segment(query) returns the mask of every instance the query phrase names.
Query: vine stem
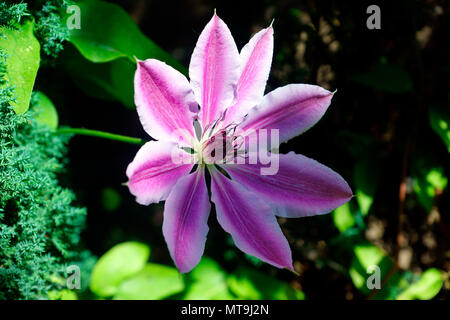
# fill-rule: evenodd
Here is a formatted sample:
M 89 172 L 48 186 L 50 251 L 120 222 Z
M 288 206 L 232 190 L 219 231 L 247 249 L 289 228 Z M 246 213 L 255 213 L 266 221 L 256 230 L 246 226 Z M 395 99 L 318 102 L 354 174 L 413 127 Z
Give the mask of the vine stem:
M 73 134 L 91 136 L 112 140 L 124 142 L 134 144 L 142 145 L 146 142 L 143 139 L 116 134 L 102 131 L 82 128 L 77 128 L 65 127 L 57 130 L 56 133 L 59 134 Z

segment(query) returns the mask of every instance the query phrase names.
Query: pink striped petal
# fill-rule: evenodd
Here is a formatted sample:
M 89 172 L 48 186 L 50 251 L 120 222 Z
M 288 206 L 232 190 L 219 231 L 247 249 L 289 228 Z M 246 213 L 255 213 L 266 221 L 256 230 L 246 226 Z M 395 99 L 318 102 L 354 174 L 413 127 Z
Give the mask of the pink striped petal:
M 194 136 L 193 121 L 195 114 L 198 110 L 198 106 L 188 80 L 183 75 L 173 68 L 163 62 L 153 59 L 149 59 L 144 61 L 138 61 L 134 80 L 135 90 L 135 101 L 140 120 L 144 128 L 149 135 L 155 139 L 160 140 L 172 141 L 185 146 L 189 146 Z
M 128 165 L 126 173 L 129 180 L 128 185 L 130 192 L 135 196 L 138 203 L 146 205 L 165 200 L 178 179 L 188 174 L 193 166 L 190 155 L 177 147 L 176 144 L 163 141 L 149 141 L 138 152 L 132 162 Z
M 239 133 L 245 137 L 260 129 L 267 129 L 268 132 L 273 129 L 279 129 L 279 142 L 282 143 L 304 132 L 317 123 L 324 114 L 330 104 L 333 94 L 327 90 L 315 85 L 299 84 L 292 84 L 277 89 L 265 95 L 260 105 L 250 111 L 249 115 L 240 126 Z
M 227 178 L 216 171 L 211 171 L 212 177 L 211 188 L 212 200 L 215 204 L 218 220 L 224 230 L 230 233 L 237 247 L 241 250 L 247 253 L 273 265 L 280 268 L 287 268 L 292 269 L 292 262 L 291 253 L 288 242 L 284 236 L 271 209 L 268 205 L 261 201 L 261 198 L 248 191 L 237 183 Z
M 172 258 L 181 273 L 189 272 L 198 264 L 203 254 L 208 230 L 207 222 L 209 214 L 211 208 L 204 176 L 204 170 L 202 169 L 187 176 L 180 179 L 172 190 L 165 203 L 163 229 L 163 233 Z
M 252 164 L 245 164 L 241 165 L 233 164 L 225 165 L 224 167 L 233 180 L 251 190 L 260 197 L 270 199 L 272 206 L 277 208 L 277 215 L 285 217 L 301 217 L 327 213 L 344 204 L 352 198 L 352 192 L 346 181 L 338 174 L 329 168 L 310 158 L 291 152 L 285 155 L 279 153 L 279 165 L 278 172 L 273 175 L 261 175 L 260 169 L 270 165 Z
M 204 128 L 218 118 L 224 109 L 231 105 L 236 95 L 236 88 L 239 76 L 239 54 L 233 38 L 226 24 L 215 14 L 201 33 L 191 58 L 189 69 L 189 73 L 191 84 L 198 102 L 201 107 L 200 116 Z
M 239 123 L 249 110 L 259 104 L 263 97 L 266 84 L 270 71 L 272 61 L 273 49 L 273 28 L 269 27 L 260 31 L 253 36 L 250 40 L 243 48 L 240 53 L 241 63 L 240 77 L 238 82 L 237 91 L 237 102 L 227 110 L 226 117 L 224 123 L 226 125 L 234 121 Z

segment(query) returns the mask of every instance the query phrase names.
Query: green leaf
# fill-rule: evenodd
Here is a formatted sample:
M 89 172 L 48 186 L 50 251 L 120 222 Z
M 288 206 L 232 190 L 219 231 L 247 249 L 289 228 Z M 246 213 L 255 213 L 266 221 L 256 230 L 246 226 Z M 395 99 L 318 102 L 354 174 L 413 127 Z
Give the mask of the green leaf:
M 413 83 L 409 74 L 403 68 L 399 66 L 394 64 L 382 63 L 377 63 L 371 70 L 367 72 L 356 74 L 358 75 L 353 76 L 353 80 L 360 83 L 373 88 L 379 91 L 395 93 L 399 93 L 410 92 L 413 86 Z
M 305 297 L 303 292 L 294 289 L 286 283 L 262 273 L 246 268 L 238 268 L 236 272 L 228 277 L 228 284 L 231 291 L 237 295 L 239 299 L 260 300 L 260 299 L 279 300 L 303 300 Z
M 369 289 L 367 285 L 367 279 L 371 276 L 374 271 L 370 269 L 373 265 L 379 267 L 380 284 L 390 272 L 394 266 L 393 262 L 385 254 L 381 249 L 374 245 L 369 243 L 363 243 L 354 246 L 354 253 L 355 257 L 352 262 L 349 270 L 349 274 L 356 288 L 358 288 L 363 294 L 370 294 L 373 289 Z M 396 294 L 396 289 L 401 278 L 399 272 L 396 271 L 383 286 L 380 291 L 376 294 L 375 298 L 380 299 L 394 299 Z
M 198 265 L 187 275 L 188 283 L 186 292 L 183 298 L 185 300 L 229 300 L 234 298 L 229 292 L 226 279 L 227 275 L 223 269 L 212 259 L 204 257 Z
M 107 211 L 114 211 L 118 209 L 121 203 L 121 197 L 119 193 L 113 188 L 107 187 L 109 188 L 104 188 L 102 192 L 102 198 L 101 196 L 103 208 Z
M 450 152 L 450 111 L 448 107 L 447 108 L 435 106 L 431 106 L 429 109 L 429 118 L 430 124 L 432 128 L 440 137 L 443 141 L 447 148 L 448 152 Z
M 424 272 L 419 280 L 411 285 L 397 296 L 397 300 L 411 300 L 415 299 L 426 300 L 432 299 L 436 295 L 437 295 L 442 287 L 444 281 L 442 275 L 440 271 L 434 268 L 430 268 Z
M 356 245 L 354 248 L 354 253 L 356 257 L 363 268 L 364 267 L 366 270 L 369 266 L 373 265 L 377 265 L 384 259 L 385 255 L 383 251 L 381 249 L 374 245 L 370 244 L 362 244 L 360 245 Z
M 70 40 L 77 48 L 85 58 L 93 62 L 107 62 L 125 57 L 135 62 L 135 57 L 142 60 L 152 58 L 164 61 L 183 72 L 184 68 L 169 54 L 163 50 L 143 34 L 128 13 L 118 5 L 106 2 L 94 0 L 84 0 L 77 3 L 81 11 L 81 29 L 71 29 Z
M 181 276 L 175 268 L 152 263 L 146 265 L 142 270 L 130 278 L 121 283 L 113 299 L 122 300 L 153 300 L 165 298 L 180 292 L 184 289 L 184 283 Z
M 377 156 L 377 152 L 370 147 L 358 160 L 355 165 L 354 172 L 354 181 L 356 192 L 356 199 L 362 214 L 364 217 L 368 214 L 373 202 L 374 197 L 377 187 L 380 174 L 380 161 Z
M 428 212 L 431 210 L 437 190 L 443 191 L 446 187 L 448 183 L 448 179 L 444 174 L 444 168 L 439 164 L 439 160 L 435 158 L 433 154 L 429 154 L 423 151 L 420 158 L 414 159 L 413 166 L 413 182 L 414 180 L 413 188 L 421 204 Z
M 16 113 L 22 114 L 28 110 L 32 92 L 40 60 L 40 46 L 38 41 L 33 34 L 34 21 L 27 20 L 23 25 L 16 28 L 0 27 L 0 49 L 5 51 L 8 56 L 7 61 L 5 78 L 11 86 L 15 87 L 16 100 L 11 103 Z
M 342 233 L 343 233 L 355 225 L 355 219 L 351 211 L 350 205 L 348 202 L 333 211 L 332 215 L 334 223 L 338 230 Z
M 135 108 L 134 99 L 134 94 L 133 79 L 136 67 L 131 61 L 121 58 L 108 63 L 94 63 L 87 60 L 82 57 L 77 50 L 68 46 L 64 51 L 61 57 L 65 71 L 71 76 L 77 86 L 87 94 L 101 99 L 114 101 L 117 100 L 127 107 L 133 109 Z
M 55 130 L 58 126 L 58 114 L 54 105 L 50 99 L 46 95 L 41 92 L 34 92 L 34 105 L 36 112 L 36 120 L 40 123 L 45 125 Z
M 129 108 L 134 108 L 134 94 L 133 81 L 136 68 L 136 58 L 143 60 L 151 58 L 163 61 L 187 75 L 187 70 L 179 62 L 149 39 L 140 31 L 138 27 L 128 14 L 119 5 L 96 0 L 83 0 L 78 3 L 81 11 L 81 29 L 71 29 L 71 36 L 70 40 L 80 54 L 75 54 L 66 49 L 62 60 L 66 69 L 79 87 L 88 94 L 107 100 L 117 100 Z
M 92 271 L 90 289 L 96 294 L 102 297 L 107 297 L 112 296 L 116 293 L 121 282 L 127 278 L 139 272 L 145 265 L 150 255 L 150 248 L 144 244 L 136 242 L 124 242 L 113 247 L 100 258 Z
M 77 294 L 73 291 L 68 289 L 64 289 L 64 290 L 57 291 L 57 290 L 50 291 L 48 294 L 50 300 L 78 300 Z

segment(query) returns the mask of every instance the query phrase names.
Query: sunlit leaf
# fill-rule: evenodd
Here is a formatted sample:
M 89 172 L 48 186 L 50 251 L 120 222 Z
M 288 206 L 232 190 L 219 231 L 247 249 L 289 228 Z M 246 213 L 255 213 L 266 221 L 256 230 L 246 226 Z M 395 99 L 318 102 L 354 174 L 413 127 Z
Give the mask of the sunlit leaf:
M 382 260 L 384 259 L 385 255 L 383 251 L 381 249 L 374 245 L 370 244 L 363 244 L 361 245 L 357 245 L 354 247 L 354 251 L 355 255 L 362 267 L 366 269 L 370 266 L 373 265 L 379 265 Z
M 54 105 L 50 99 L 46 95 L 41 92 L 34 92 L 34 105 L 36 112 L 36 120 L 42 124 L 46 125 L 52 129 L 56 129 L 58 126 L 58 114 Z
M 228 284 L 232 292 L 237 295 L 239 299 L 260 300 L 258 299 L 281 300 L 303 300 L 305 297 L 303 292 L 294 289 L 286 283 L 267 275 L 251 269 L 243 268 L 238 268 L 235 272 L 228 277 Z
M 49 292 L 48 295 L 50 300 L 77 300 L 78 298 L 77 294 L 73 291 L 68 289 L 65 289 L 63 290 L 58 291 L 54 290 Z
M 376 149 L 368 148 L 359 158 L 355 165 L 354 172 L 354 179 L 356 198 L 361 212 L 364 216 L 368 214 L 373 202 L 375 193 L 376 191 L 380 174 L 380 161 L 381 161 L 377 155 L 378 153 Z
M 144 244 L 136 242 L 124 242 L 113 247 L 100 258 L 94 268 L 91 277 L 91 282 L 90 287 L 93 292 L 98 295 L 104 297 L 112 296 L 117 292 L 118 288 L 122 281 L 140 271 L 145 265 L 150 255 L 150 248 Z
M 181 276 L 175 268 L 157 264 L 149 263 L 139 272 L 121 283 L 113 299 L 122 300 L 153 300 L 165 298 L 174 294 L 181 292 L 184 288 L 184 284 Z
M 366 295 L 372 294 L 372 290 L 376 290 L 378 288 L 369 288 L 367 284 L 368 279 L 375 273 L 379 273 L 380 286 L 385 278 L 389 277 L 388 282 L 387 280 L 373 298 L 380 299 L 394 299 L 398 292 L 397 288 L 401 280 L 401 276 L 399 272 L 395 271 L 391 274 L 394 269 L 394 264 L 385 254 L 381 249 L 374 245 L 369 243 L 365 243 L 361 244 L 355 245 L 354 250 L 355 257 L 352 262 L 349 270 L 349 274 L 356 288 Z
M 355 219 L 351 211 L 350 205 L 348 202 L 334 210 L 332 214 L 334 223 L 335 225 L 341 233 L 345 232 L 348 229 L 355 225 Z
M 4 51 L 8 56 L 7 60 L 5 78 L 8 82 L 10 86 L 14 86 L 15 90 L 16 100 L 11 103 L 16 113 L 21 114 L 27 111 L 29 107 L 31 95 L 40 61 L 40 46 L 38 41 L 33 34 L 34 21 L 27 21 L 22 25 L 15 28 L 3 27 L 0 28 L 0 49 Z
M 414 300 L 412 299 L 428 300 L 434 297 L 440 290 L 443 284 L 443 279 L 442 275 L 440 271 L 434 268 L 430 268 L 423 273 L 419 280 L 411 285 L 405 290 L 400 294 L 397 297 L 398 300 Z
M 446 108 L 442 107 L 434 106 L 429 107 L 429 120 L 432 128 L 440 137 L 445 144 L 447 148 L 448 152 L 450 152 L 450 110 L 447 106 Z
M 413 187 L 414 191 L 423 207 L 429 212 L 431 210 L 437 190 L 443 191 L 446 187 L 448 183 L 448 180 L 444 173 L 444 169 L 435 158 L 427 154 L 422 154 L 420 158 L 415 158 L 413 169 L 413 178 L 414 182 Z
M 214 260 L 204 257 L 196 268 L 193 269 L 188 275 L 189 283 L 186 290 L 186 293 L 183 298 L 187 300 L 214 300 L 218 299 L 223 300 L 229 300 L 234 298 L 229 292 L 226 279 L 227 274 Z

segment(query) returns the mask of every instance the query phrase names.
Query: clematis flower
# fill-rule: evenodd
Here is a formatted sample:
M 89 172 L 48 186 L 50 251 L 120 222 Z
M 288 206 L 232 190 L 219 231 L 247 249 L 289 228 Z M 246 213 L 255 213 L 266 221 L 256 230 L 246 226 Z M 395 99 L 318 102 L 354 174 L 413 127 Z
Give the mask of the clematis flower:
M 180 272 L 188 272 L 196 266 L 202 257 L 208 230 L 207 223 L 211 208 L 205 176 L 208 170 L 211 177 L 210 191 L 219 224 L 230 234 L 239 249 L 277 267 L 293 269 L 289 244 L 277 222 L 276 216 L 293 218 L 327 213 L 348 201 L 352 196 L 352 191 L 344 179 L 334 171 L 312 159 L 295 153 L 279 154 L 279 169 L 274 175 L 262 175 L 260 169 L 265 166 L 261 161 L 251 164 L 247 162 L 228 163 L 225 159 L 249 156 L 239 152 L 239 137 L 247 137 L 261 130 L 277 130 L 279 139 L 278 144 L 297 136 L 313 126 L 324 115 L 334 94 L 318 86 L 303 84 L 290 84 L 264 95 L 265 86 L 269 75 L 273 51 L 273 30 L 271 26 L 256 33 L 239 53 L 228 27 L 215 13 L 200 35 L 189 64 L 189 79 L 163 62 L 153 59 L 138 62 L 135 77 L 135 100 L 139 117 L 146 132 L 157 141 L 151 141 L 143 145 L 127 168 L 128 186 L 138 203 L 145 205 L 165 201 L 164 209 L 163 232 L 171 256 Z M 214 152 L 216 146 L 228 146 L 219 158 Z M 187 161 L 173 161 L 174 157 Z

